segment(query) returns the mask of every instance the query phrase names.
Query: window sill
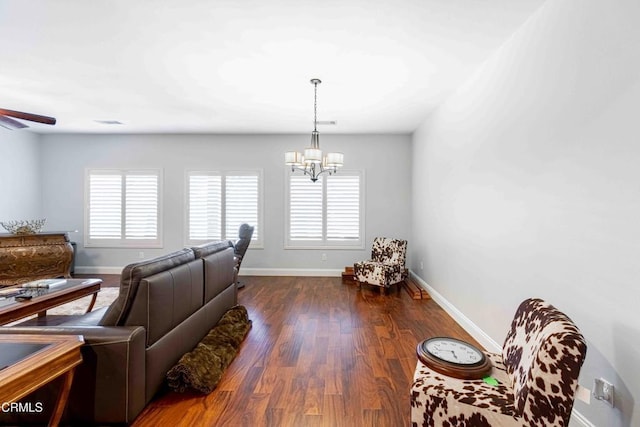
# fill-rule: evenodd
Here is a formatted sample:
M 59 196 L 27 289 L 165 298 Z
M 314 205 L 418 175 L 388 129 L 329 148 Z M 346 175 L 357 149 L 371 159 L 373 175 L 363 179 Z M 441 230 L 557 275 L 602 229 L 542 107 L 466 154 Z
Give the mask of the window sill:
M 284 248 L 286 250 L 361 250 L 365 249 L 364 246 L 354 245 L 345 246 L 335 245 L 285 245 Z

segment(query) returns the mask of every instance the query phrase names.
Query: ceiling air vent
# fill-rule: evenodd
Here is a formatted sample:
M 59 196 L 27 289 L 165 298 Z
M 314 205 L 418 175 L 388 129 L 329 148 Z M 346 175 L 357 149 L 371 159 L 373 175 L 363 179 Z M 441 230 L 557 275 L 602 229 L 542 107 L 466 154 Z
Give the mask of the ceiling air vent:
M 93 120 L 97 123 L 107 125 L 122 125 L 123 123 L 119 121 L 115 120 Z

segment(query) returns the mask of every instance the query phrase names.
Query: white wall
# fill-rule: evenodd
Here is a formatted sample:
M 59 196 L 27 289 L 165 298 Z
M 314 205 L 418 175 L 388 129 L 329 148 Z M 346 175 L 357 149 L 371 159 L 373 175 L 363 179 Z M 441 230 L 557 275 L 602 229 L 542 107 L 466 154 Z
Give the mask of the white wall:
M 329 274 L 337 274 L 346 266 L 357 260 L 369 259 L 372 239 L 379 234 L 408 238 L 410 227 L 410 165 L 411 140 L 409 135 L 321 135 L 321 147 L 325 150 L 343 151 L 345 155 L 345 169 L 364 169 L 366 188 L 366 245 L 364 250 L 284 250 L 285 169 L 284 152 L 293 149 L 301 150 L 309 144 L 310 135 L 59 135 L 42 135 L 43 172 L 48 179 L 43 180 L 44 210 L 57 229 L 80 231 L 69 236 L 78 243 L 77 271 L 105 271 L 106 266 L 119 272 L 122 266 L 137 260 L 140 249 L 83 248 L 84 168 L 93 167 L 160 167 L 164 172 L 164 249 L 143 249 L 147 258 L 184 247 L 184 211 L 185 169 L 208 169 L 262 168 L 264 176 L 265 240 L 264 249 L 250 249 L 243 263 L 243 273 L 278 274 L 294 269 L 327 270 Z M 327 253 L 327 261 L 321 261 L 321 253 Z
M 476 75 L 424 122 L 413 137 L 413 223 L 412 270 L 501 346 L 518 303 L 528 297 L 542 297 L 567 313 L 578 325 L 588 341 L 587 359 L 581 373 L 580 383 L 591 390 L 594 378 L 602 377 L 614 383 L 617 395 L 615 410 L 594 399 L 589 406 L 579 401 L 575 408 L 596 426 L 640 426 L 640 377 L 637 366 L 640 361 L 640 320 L 637 307 L 640 296 L 640 123 L 640 5 L 638 1 L 565 0 L 548 2 L 490 59 Z
M 0 127 L 0 195 L 0 221 L 32 219 L 42 218 L 42 200 L 41 196 L 39 143 L 37 134 L 22 130 L 11 131 Z M 0 234 L 7 231 L 0 227 Z M 50 229 L 46 224 L 44 229 Z

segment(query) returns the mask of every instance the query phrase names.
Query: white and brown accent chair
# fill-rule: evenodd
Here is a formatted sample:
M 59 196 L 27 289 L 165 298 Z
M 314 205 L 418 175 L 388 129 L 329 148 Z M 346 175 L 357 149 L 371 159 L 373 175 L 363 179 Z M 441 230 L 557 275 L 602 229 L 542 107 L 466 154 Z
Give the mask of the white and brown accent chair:
M 492 363 L 491 377 L 497 380 L 497 386 L 483 380 L 466 380 L 453 378 L 437 373 L 418 361 L 411 390 L 411 421 L 413 427 L 424 426 L 438 427 L 447 425 L 462 427 L 515 426 L 565 427 L 569 425 L 580 370 L 586 355 L 586 343 L 580 331 L 568 317 L 551 305 L 540 299 L 528 299 L 521 303 L 517 310 L 506 338 L 501 354 L 486 353 Z
M 407 241 L 405 240 L 381 237 L 375 237 L 372 247 L 371 260 L 354 263 L 354 277 L 360 287 L 362 283 L 364 283 L 381 287 L 380 291 L 383 295 L 389 287 L 395 284 L 398 284 L 406 278 L 406 259 Z

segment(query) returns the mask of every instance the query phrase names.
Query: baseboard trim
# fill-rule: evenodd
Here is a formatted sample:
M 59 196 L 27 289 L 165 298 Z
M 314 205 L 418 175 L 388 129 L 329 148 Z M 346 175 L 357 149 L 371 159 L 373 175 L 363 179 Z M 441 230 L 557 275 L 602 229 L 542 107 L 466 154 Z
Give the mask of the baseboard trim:
M 434 301 L 439 305 L 467 332 L 490 352 L 497 353 L 501 353 L 502 347 L 479 327 L 468 318 L 451 303 L 434 289 L 426 282 L 410 270 L 410 275 L 415 282 L 429 293 Z M 580 413 L 574 409 L 571 417 L 572 421 L 583 427 L 595 427 L 589 420 Z
M 491 352 L 496 353 L 501 352 L 502 346 L 495 341 L 445 298 L 421 278 L 411 271 L 410 272 L 411 278 L 421 287 L 429 293 L 434 301 L 444 309 L 457 323 L 486 349 Z
M 341 277 L 343 270 L 339 269 L 291 269 L 281 268 L 283 269 L 275 268 L 240 268 L 240 275 L 249 276 L 292 276 L 315 277 Z
M 576 423 L 576 427 L 579 425 L 579 426 L 586 427 L 596 427 L 596 426 L 580 413 L 574 409 L 572 413 L 571 421 L 575 423 Z
M 120 275 L 122 271 L 123 267 L 117 267 L 95 266 L 76 266 L 74 269 L 74 273 L 81 274 L 115 274 Z
M 241 268 L 240 273 L 241 276 L 292 276 L 315 277 L 341 277 L 342 271 L 341 269 L 297 269 L 275 268 Z M 123 267 L 87 266 L 81 266 L 79 267 L 75 267 L 74 272 L 78 274 L 121 274 Z

